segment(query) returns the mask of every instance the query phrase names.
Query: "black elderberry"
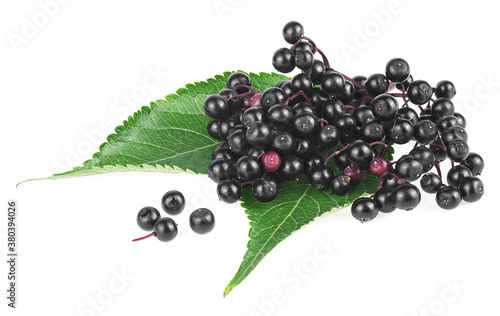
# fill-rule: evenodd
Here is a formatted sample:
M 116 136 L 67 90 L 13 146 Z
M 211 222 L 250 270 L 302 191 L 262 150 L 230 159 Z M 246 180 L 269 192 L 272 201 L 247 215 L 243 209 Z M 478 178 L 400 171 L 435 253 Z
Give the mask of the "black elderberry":
M 451 186 L 443 186 L 436 194 L 436 201 L 438 205 L 439 206 L 444 209 L 448 210 L 453 209 L 459 206 L 462 200 L 462 198 L 459 190 L 458 189 Z
M 422 176 L 422 177 L 420 181 L 421 188 L 426 192 L 431 194 L 435 194 L 441 188 L 442 184 L 442 178 L 437 175 L 433 173 L 427 173 Z
M 277 181 L 273 178 L 269 176 L 257 179 L 252 185 L 252 191 L 255 198 L 261 202 L 269 202 L 274 200 L 278 196 L 279 190 Z

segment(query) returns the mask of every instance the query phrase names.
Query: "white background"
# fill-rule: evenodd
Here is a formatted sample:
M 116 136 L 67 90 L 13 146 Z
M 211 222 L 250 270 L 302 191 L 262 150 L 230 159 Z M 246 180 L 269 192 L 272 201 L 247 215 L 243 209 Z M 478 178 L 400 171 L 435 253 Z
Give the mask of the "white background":
M 460 2 L 456 1 L 262 1 L 227 0 L 207 1 L 68 1 L 58 6 L 47 20 L 41 5 L 50 1 L 1 1 L 0 10 L 1 202 L 5 211 L 8 198 L 19 200 L 19 277 L 18 310 L 7 309 L 5 297 L 7 265 L 0 265 L 1 315 L 312 315 L 425 315 L 499 315 L 499 219 L 497 170 L 498 142 L 494 129 L 498 127 L 498 103 L 500 99 L 500 51 L 497 38 L 500 22 L 497 3 L 489 1 Z M 456 109 L 467 116 L 470 148 L 484 156 L 487 166 L 482 178 L 487 190 L 482 201 L 447 212 L 437 207 L 432 196 L 425 195 L 420 207 L 411 212 L 397 211 L 362 225 L 353 220 L 348 209 L 320 218 L 278 246 L 243 283 L 224 299 L 221 293 L 238 268 L 245 249 L 249 225 L 242 209 L 237 205 L 226 205 L 216 200 L 215 184 L 203 176 L 127 173 L 55 181 L 29 182 L 15 189 L 16 182 L 68 169 L 88 159 L 112 128 L 148 101 L 161 98 L 187 83 L 206 79 L 227 70 L 272 71 L 271 56 L 276 49 L 286 45 L 280 31 L 287 20 L 301 20 L 307 34 L 329 55 L 332 66 L 351 76 L 383 72 L 388 59 L 401 56 L 409 62 L 414 77 L 434 84 L 445 78 L 457 84 Z M 158 207 L 162 193 L 174 188 L 183 192 L 189 204 L 183 215 L 175 217 L 181 231 L 174 242 L 162 244 L 154 239 L 132 244 L 130 239 L 144 235 L 134 222 L 137 211 L 146 204 Z M 193 234 L 186 223 L 190 212 L 197 207 L 208 207 L 216 214 L 217 228 L 206 237 Z M 0 213 L 1 261 L 6 262 L 6 211 Z M 317 247 L 331 240 L 337 246 L 317 260 Z M 21 32 L 35 17 L 39 26 L 26 36 Z M 164 73 L 156 81 L 148 77 L 152 68 Z M 14 46 L 11 39 L 16 35 L 25 39 Z M 349 45 L 357 49 L 349 54 L 341 49 Z M 95 297 L 98 307 L 88 304 Z M 125 281 L 115 275 L 125 273 Z

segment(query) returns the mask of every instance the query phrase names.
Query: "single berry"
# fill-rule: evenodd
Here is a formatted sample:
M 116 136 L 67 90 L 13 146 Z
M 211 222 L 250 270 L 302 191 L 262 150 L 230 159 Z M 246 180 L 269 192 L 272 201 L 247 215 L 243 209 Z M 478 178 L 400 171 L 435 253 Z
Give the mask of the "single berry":
M 331 96 L 342 93 L 344 90 L 345 82 L 345 78 L 340 73 L 336 72 L 327 72 L 323 77 L 323 79 L 321 83 L 322 91 Z
M 447 177 L 447 181 L 448 185 L 453 187 L 458 188 L 460 184 L 464 179 L 472 176 L 472 173 L 466 166 L 462 165 L 456 165 L 448 171 Z
M 326 101 L 320 109 L 320 113 L 322 118 L 323 118 L 329 122 L 332 123 L 335 118 L 344 112 L 344 104 L 340 101 L 335 99 L 331 99 L 331 100 Z
M 438 130 L 436 124 L 431 121 L 427 120 L 420 120 L 415 124 L 414 129 L 414 135 L 413 135 L 416 141 L 421 144 L 426 145 L 430 144 L 435 141 L 438 136 Z
M 408 64 L 404 59 L 400 58 L 394 58 L 389 61 L 386 66 L 386 70 L 385 72 L 388 79 L 393 82 L 400 83 L 404 81 L 409 77 L 410 73 L 410 68 Z
M 260 157 L 262 168 L 267 172 L 275 172 L 278 170 L 281 165 L 281 159 L 280 155 L 276 152 L 272 151 L 269 151 L 265 153 Z
M 288 126 L 292 117 L 292 113 L 291 108 L 283 104 L 277 104 L 275 105 L 274 105 L 268 110 L 267 115 L 267 121 L 271 126 L 279 128 L 284 128 Z
M 314 61 L 314 57 L 312 52 L 308 50 L 300 50 L 302 51 L 295 52 L 295 64 L 299 69 L 304 70 L 309 70 L 312 66 Z
M 459 206 L 462 200 L 461 194 L 459 190 L 458 189 L 451 186 L 443 186 L 436 194 L 436 201 L 438 205 L 442 208 L 447 210 L 452 209 L 453 209 Z
M 207 127 L 207 131 L 209 135 L 213 138 L 217 140 L 221 140 L 224 138 L 219 135 L 219 129 L 220 119 L 211 119 L 208 124 Z
M 219 183 L 220 181 L 230 179 L 236 176 L 235 164 L 234 160 L 230 160 L 218 158 L 213 160 L 210 164 L 208 170 L 208 175 L 214 182 Z
M 228 140 L 229 149 L 231 149 L 235 154 L 240 155 L 246 155 L 251 147 L 246 140 L 245 136 L 245 132 L 243 130 L 239 130 L 232 133 L 229 135 Z
M 456 94 L 456 90 L 455 85 L 451 82 L 447 80 L 442 80 L 437 83 L 435 91 L 435 94 L 437 98 L 446 97 L 444 98 L 452 99 L 455 94 Z
M 228 103 L 225 98 L 218 94 L 214 94 L 207 97 L 204 102 L 204 108 L 205 114 L 212 118 L 223 118 L 227 117 L 230 113 L 230 108 Z
M 322 127 L 317 134 L 316 140 L 318 145 L 322 148 L 330 148 L 334 147 L 338 144 L 339 140 L 339 134 L 337 129 L 332 125 L 327 125 L 323 127 Z
M 363 165 L 371 161 L 373 157 L 373 153 L 372 148 L 368 142 L 361 140 L 356 140 L 350 144 L 347 150 L 347 156 L 349 160 L 353 164 L 359 166 Z
M 414 132 L 414 128 L 410 121 L 406 119 L 400 118 L 396 118 L 392 123 L 387 133 L 391 140 L 392 140 L 397 144 L 404 144 L 409 142 L 413 137 Z
M 286 97 L 285 93 L 281 88 L 275 87 L 270 87 L 265 90 L 262 94 L 260 103 L 265 110 L 267 110 L 274 105 L 280 104 L 285 102 L 286 101 Z
M 296 92 L 302 91 L 307 94 L 312 91 L 313 85 L 311 78 L 305 74 L 301 73 L 300 73 L 291 78 L 291 82 L 293 91 Z
M 274 178 L 270 177 L 264 177 L 256 180 L 252 185 L 252 191 L 255 198 L 261 202 L 269 202 L 274 200 L 277 196 L 279 191 L 277 182 Z
M 410 155 L 404 155 L 397 161 L 395 169 L 399 177 L 407 181 L 411 182 L 416 180 L 422 175 L 423 171 L 423 166 L 421 161 L 415 157 Z
M 275 134 L 270 145 L 270 148 L 274 151 L 278 152 L 281 155 L 285 155 L 289 154 L 293 152 L 295 148 L 295 139 L 291 133 L 285 131 L 283 132 L 279 132 Z
M 369 143 L 384 140 L 386 134 L 386 130 L 385 126 L 382 122 L 378 120 L 374 120 L 374 121 L 369 122 L 361 126 L 359 133 L 359 137 L 363 140 L 369 142 Z
M 295 67 L 294 56 L 293 52 L 288 48 L 279 48 L 274 54 L 272 59 L 272 63 L 276 70 L 283 73 L 288 73 L 294 70 Z
M 236 172 L 239 178 L 244 181 L 249 181 L 257 179 L 262 173 L 262 166 L 260 162 L 257 158 L 248 156 L 243 156 L 239 158 L 236 164 Z
M 408 183 L 404 183 L 396 187 L 393 191 L 393 199 L 395 204 L 398 209 L 409 210 L 413 209 L 418 206 L 421 200 L 421 196 L 420 192 L 417 187 L 412 184 Z
M 170 190 L 164 194 L 161 200 L 161 205 L 163 210 L 167 213 L 171 215 L 177 215 L 181 213 L 184 209 L 185 207 L 185 199 L 182 193 L 178 191 L 174 190 Z
M 302 161 L 297 157 L 293 155 L 288 155 L 282 158 L 282 162 L 280 167 L 277 172 L 278 181 L 283 182 L 298 179 L 304 171 L 304 165 Z
M 336 175 L 332 180 L 330 186 L 333 195 L 334 194 L 340 196 L 346 195 L 349 191 L 351 187 L 351 179 L 349 176 L 343 175 Z
M 372 121 L 375 120 L 375 117 L 371 109 L 371 108 L 366 105 L 361 105 L 355 109 L 353 114 L 357 122 L 358 126 L 362 126 L 367 123 Z
M 138 241 L 146 239 L 154 236 L 159 240 L 163 242 L 167 242 L 173 240 L 177 236 L 178 230 L 177 225 L 171 218 L 165 217 L 159 219 L 155 224 L 152 233 L 143 237 L 132 240 L 134 241 Z
M 232 179 L 228 180 L 224 180 L 219 183 L 217 187 L 217 192 L 219 199 L 227 203 L 234 203 L 238 201 L 241 196 L 241 187 L 240 183 L 236 180 Z
M 137 223 L 140 228 L 146 231 L 152 231 L 156 222 L 161 218 L 159 211 L 155 208 L 150 206 L 148 206 L 143 208 L 138 212 L 137 219 Z
M 315 59 L 313 62 L 313 64 L 311 70 L 311 78 L 313 82 L 314 85 L 321 83 L 321 82 L 323 79 L 325 72 L 325 67 L 323 62 L 319 60 Z
M 320 165 L 315 167 L 309 172 L 309 181 L 313 187 L 319 190 L 326 190 L 330 185 L 330 183 L 334 176 L 333 172 L 330 167 L 324 165 Z
M 453 115 L 455 111 L 455 108 L 451 100 L 447 98 L 437 98 L 432 104 L 430 109 L 431 113 L 432 116 L 437 120 L 438 120 L 442 117 L 450 115 Z
M 460 162 L 464 160 L 468 157 L 469 153 L 469 147 L 466 141 L 465 141 L 461 139 L 455 139 L 447 145 L 446 146 L 446 151 L 447 155 L 450 159 L 451 160 L 455 162 Z
M 248 143 L 252 146 L 263 146 L 267 145 L 272 142 L 273 138 L 272 129 L 268 124 L 264 122 L 257 121 L 252 123 L 251 123 L 246 131 L 246 139 Z
M 344 175 L 349 176 L 351 179 L 352 185 L 356 186 L 357 185 L 363 181 L 364 177 L 364 175 L 361 169 L 362 168 L 360 168 L 356 166 L 349 166 L 344 169 Z
M 472 173 L 472 175 L 476 176 L 481 174 L 481 173 L 484 168 L 484 161 L 482 157 L 479 154 L 475 153 L 469 153 L 468 157 L 463 161 L 462 160 L 461 164 L 469 168 Z
M 380 157 L 375 157 L 371 160 L 368 171 L 375 176 L 379 177 L 383 177 L 387 175 L 390 171 L 391 166 L 388 160 L 384 158 Z
M 442 184 L 442 178 L 437 175 L 433 173 L 427 173 L 422 176 L 420 183 L 422 190 L 426 192 L 431 194 L 435 194 L 441 188 Z
M 302 159 L 304 159 L 308 157 L 313 153 L 315 149 L 315 145 L 314 145 L 308 140 L 303 138 L 299 138 L 295 140 L 294 151 L 294 155 Z
M 407 91 L 407 95 L 411 102 L 415 104 L 420 105 L 424 104 L 430 100 L 431 98 L 433 93 L 432 88 L 426 81 L 420 80 L 414 80 L 409 86 Z
M 199 234 L 206 234 L 210 232 L 214 229 L 215 223 L 215 218 L 212 212 L 205 208 L 199 208 L 191 213 L 189 218 L 189 222 L 191 229 L 195 232 Z
M 388 79 L 385 75 L 381 74 L 373 74 L 367 78 L 365 85 L 365 90 L 373 96 L 378 96 L 378 95 L 386 93 L 389 89 L 389 85 L 390 83 Z
M 243 85 L 250 86 L 251 86 L 251 82 L 250 78 L 247 74 L 240 72 L 234 72 L 228 77 L 227 82 L 227 88 L 232 89 L 239 93 L 249 92 L 249 89 L 245 87 L 238 87 Z
M 382 94 L 375 97 L 372 102 L 371 105 L 372 112 L 376 118 L 382 121 L 389 121 L 395 118 L 398 112 L 399 106 L 397 100 L 392 96 L 388 94 Z
M 390 190 L 386 188 L 382 188 L 377 191 L 373 197 L 373 199 L 377 204 L 379 208 L 380 212 L 387 213 L 393 212 L 396 208 L 396 206 L 394 200 L 392 196 L 392 190 Z
M 448 128 L 455 126 L 459 126 L 459 122 L 458 118 L 453 115 L 447 115 L 449 116 L 444 116 L 439 119 L 436 125 L 437 126 L 440 133 L 444 133 Z
M 285 25 L 282 31 L 282 34 L 285 40 L 286 41 L 290 44 L 295 44 L 304 34 L 304 29 L 302 25 L 298 22 L 294 21 L 291 21 L 286 24 Z
M 354 201 L 351 207 L 351 214 L 362 223 L 372 220 L 378 215 L 379 211 L 379 207 L 375 201 L 369 198 L 363 197 Z
M 317 132 L 319 125 L 316 116 L 311 113 L 304 112 L 292 118 L 291 124 L 291 128 L 294 133 L 299 137 L 305 138 L 309 138 Z
M 231 160 L 236 160 L 236 154 L 233 153 L 229 148 L 225 147 L 221 148 L 216 148 L 212 154 L 212 161 L 216 159 Z
M 247 109 L 246 109 L 242 115 L 241 121 L 242 125 L 248 128 L 251 124 L 251 123 L 259 121 L 265 121 L 266 117 L 266 115 L 263 109 L 264 108 L 256 107 L 252 107 Z
M 479 200 L 482 196 L 484 192 L 484 186 L 482 182 L 479 178 L 475 177 L 469 177 L 462 180 L 458 188 L 460 192 L 462 199 L 467 202 L 475 202 Z
M 357 123 L 355 118 L 352 114 L 348 113 L 343 113 L 337 116 L 336 116 L 334 120 L 330 123 L 335 126 L 340 133 L 353 133 L 357 128 Z

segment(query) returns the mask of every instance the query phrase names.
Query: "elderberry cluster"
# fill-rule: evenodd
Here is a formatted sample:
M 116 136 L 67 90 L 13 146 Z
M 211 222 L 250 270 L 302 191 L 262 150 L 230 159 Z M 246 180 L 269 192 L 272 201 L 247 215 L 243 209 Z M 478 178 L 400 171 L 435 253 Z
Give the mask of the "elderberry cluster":
M 478 176 L 484 167 L 484 161 L 477 153 L 469 153 L 465 116 L 455 112 L 451 99 L 457 93 L 453 82 L 442 80 L 434 88 L 424 80 L 413 80 L 407 61 L 396 57 L 386 64 L 385 74 L 349 77 L 331 68 L 327 58 L 311 39 L 305 36 L 303 26 L 297 22 L 288 22 L 283 29 L 283 37 L 291 46 L 278 49 L 273 55 L 272 64 L 279 72 L 288 73 L 298 68 L 301 72 L 260 93 L 253 89 L 248 75 L 238 72 L 229 75 L 226 89 L 208 97 L 204 103 L 205 113 L 212 118 L 207 127 L 209 135 L 222 142 L 213 153 L 208 172 L 211 179 L 218 183 L 217 192 L 220 199 L 229 203 L 235 203 L 241 196 L 241 188 L 251 184 L 253 194 L 259 201 L 266 202 L 274 200 L 278 194 L 279 183 L 297 179 L 305 174 L 313 187 L 319 190 L 331 190 L 332 194 L 343 196 L 371 174 L 381 179 L 374 196 L 358 198 L 352 205 L 351 214 L 362 222 L 372 220 L 381 212 L 388 213 L 397 209 L 410 210 L 419 205 L 421 198 L 420 190 L 412 183 L 421 177 L 421 187 L 426 192 L 436 194 L 437 205 L 448 210 L 459 205 L 461 201 L 474 202 L 480 199 L 485 188 Z M 414 149 L 392 164 L 385 158 L 388 146 L 415 141 Z M 447 158 L 451 160 L 452 167 L 447 176 L 447 186 L 443 183 L 439 164 Z M 333 164 L 342 173 L 334 175 Z M 314 59 L 317 52 L 322 59 Z M 433 167 L 438 174 L 430 172 Z M 415 105 L 418 112 L 409 105 Z

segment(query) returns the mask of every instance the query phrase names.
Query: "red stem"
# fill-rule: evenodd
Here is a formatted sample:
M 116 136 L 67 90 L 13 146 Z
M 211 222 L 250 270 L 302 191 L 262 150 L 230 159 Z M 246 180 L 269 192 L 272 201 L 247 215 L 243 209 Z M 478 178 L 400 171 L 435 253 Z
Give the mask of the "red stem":
M 132 240 L 134 242 L 139 241 L 152 237 L 156 235 L 154 231 L 153 233 L 147 235 L 143 237 L 142 237 Z

